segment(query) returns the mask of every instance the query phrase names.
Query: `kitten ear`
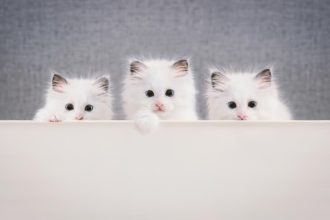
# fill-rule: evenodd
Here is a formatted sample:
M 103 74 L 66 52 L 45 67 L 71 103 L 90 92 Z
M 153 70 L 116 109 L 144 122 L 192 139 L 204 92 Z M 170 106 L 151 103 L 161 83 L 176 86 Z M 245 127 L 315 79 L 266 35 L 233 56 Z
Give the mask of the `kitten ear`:
M 211 84 L 214 89 L 220 91 L 220 92 L 224 92 L 226 88 L 226 85 L 229 80 L 227 76 L 226 76 L 220 72 L 216 71 L 218 72 L 213 72 L 211 75 Z
M 260 88 L 266 88 L 271 86 L 272 79 L 272 75 L 270 69 L 265 69 L 263 70 L 256 75 L 254 79 L 258 82 L 259 89 Z
M 110 82 L 110 80 L 109 76 L 105 76 L 105 75 L 100 77 L 95 80 L 94 85 L 98 88 L 104 92 L 102 94 L 109 92 Z
M 186 75 L 188 72 L 188 66 L 189 68 L 188 61 L 185 59 L 181 59 L 177 61 L 171 66 L 176 70 L 176 76 L 179 77 Z
M 143 63 L 141 61 L 135 60 L 130 63 L 130 70 L 131 76 L 133 76 L 137 78 L 142 78 L 141 74 L 146 68 L 147 70 L 147 66 Z
M 57 92 L 63 93 L 64 92 L 63 89 L 64 86 L 68 85 L 68 81 L 62 76 L 57 73 L 53 73 L 52 82 L 52 89 Z

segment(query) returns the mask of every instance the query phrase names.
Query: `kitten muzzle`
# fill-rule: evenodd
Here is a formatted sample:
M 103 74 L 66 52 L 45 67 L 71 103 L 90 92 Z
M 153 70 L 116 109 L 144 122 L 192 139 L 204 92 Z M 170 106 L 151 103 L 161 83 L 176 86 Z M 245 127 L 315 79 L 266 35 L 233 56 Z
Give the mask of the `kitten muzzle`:
M 237 116 L 239 120 L 247 120 L 247 115 L 243 114 L 238 114 Z
M 77 115 L 75 118 L 75 120 L 83 120 L 85 118 L 81 115 Z

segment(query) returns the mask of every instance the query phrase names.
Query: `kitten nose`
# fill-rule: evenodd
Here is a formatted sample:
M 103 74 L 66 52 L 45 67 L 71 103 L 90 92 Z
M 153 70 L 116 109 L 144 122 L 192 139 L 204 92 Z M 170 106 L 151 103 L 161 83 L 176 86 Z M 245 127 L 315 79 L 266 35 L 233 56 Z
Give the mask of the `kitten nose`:
M 164 104 L 159 101 L 158 100 L 155 104 L 155 106 L 159 109 L 163 109 L 164 105 Z
M 246 120 L 247 119 L 247 115 L 241 113 L 236 116 L 240 119 L 238 120 Z
M 75 120 L 83 120 L 85 118 L 81 115 L 77 115 L 75 118 Z

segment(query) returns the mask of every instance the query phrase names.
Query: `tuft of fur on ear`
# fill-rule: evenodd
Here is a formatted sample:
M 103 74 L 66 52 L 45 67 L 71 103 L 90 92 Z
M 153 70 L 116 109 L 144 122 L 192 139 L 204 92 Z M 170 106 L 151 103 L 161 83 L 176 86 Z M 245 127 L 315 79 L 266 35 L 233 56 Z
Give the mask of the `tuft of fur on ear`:
M 259 86 L 259 88 L 266 88 L 271 86 L 272 79 L 272 75 L 270 69 L 264 69 L 255 76 L 255 80 L 258 82 Z
M 224 92 L 226 88 L 226 84 L 229 80 L 227 76 L 226 76 L 220 72 L 216 71 L 218 72 L 213 72 L 211 75 L 211 84 L 214 89 L 220 91 L 220 92 Z
M 98 78 L 97 78 L 94 83 L 95 87 L 96 86 L 104 92 L 102 94 L 108 93 L 109 92 L 110 82 L 109 76 L 102 76 Z
M 147 70 L 147 66 L 143 63 L 141 61 L 135 60 L 130 63 L 130 70 L 131 76 L 133 76 L 137 78 L 141 78 L 141 74 L 146 68 Z
M 189 65 L 187 60 L 185 59 L 181 59 L 177 61 L 171 66 L 176 70 L 177 75 L 175 76 L 180 77 L 186 75 L 188 72 Z
M 64 86 L 69 84 L 68 83 L 67 80 L 62 76 L 57 73 L 54 73 L 52 79 L 52 86 L 53 90 L 57 92 L 62 93 L 64 92 L 63 89 Z

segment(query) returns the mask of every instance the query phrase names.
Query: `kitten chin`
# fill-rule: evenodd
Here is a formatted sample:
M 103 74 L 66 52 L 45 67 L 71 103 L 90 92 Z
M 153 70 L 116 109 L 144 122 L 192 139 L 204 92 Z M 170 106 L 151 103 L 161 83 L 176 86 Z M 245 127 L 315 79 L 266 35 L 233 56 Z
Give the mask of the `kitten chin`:
M 258 72 L 249 72 L 245 73 L 239 72 L 230 72 L 230 73 L 218 71 L 213 71 L 211 74 L 209 86 L 207 92 L 207 98 L 209 119 L 214 120 L 291 120 L 291 114 L 288 108 L 280 98 L 278 88 L 274 79 L 273 78 L 272 73 L 270 69 L 265 69 Z
M 176 60 L 153 59 L 151 60 L 132 60 L 129 65 L 129 72 L 124 82 L 123 99 L 123 106 L 127 119 L 134 119 L 139 130 L 148 131 L 154 130 L 158 125 L 158 120 L 194 120 L 198 119 L 195 107 L 195 101 L 196 91 L 192 71 L 190 66 L 188 60 L 184 59 Z
M 34 118 L 35 121 L 48 122 L 74 121 L 83 120 L 107 120 L 112 119 L 110 84 L 110 80 L 108 76 L 104 76 L 94 79 L 81 78 L 77 79 L 68 79 L 54 72 L 48 90 L 45 96 L 45 106 L 37 111 Z

